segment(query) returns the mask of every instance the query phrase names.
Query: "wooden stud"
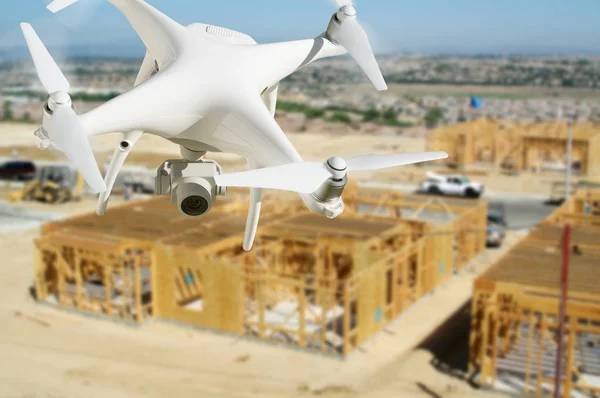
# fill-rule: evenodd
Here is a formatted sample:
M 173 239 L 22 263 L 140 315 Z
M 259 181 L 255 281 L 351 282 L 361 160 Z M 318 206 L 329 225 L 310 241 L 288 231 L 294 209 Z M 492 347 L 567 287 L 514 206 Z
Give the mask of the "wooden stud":
M 571 393 L 573 386 L 572 382 L 573 378 L 574 355 L 575 353 L 575 343 L 577 339 L 577 333 L 573 327 L 576 322 L 574 317 L 571 317 L 568 324 L 569 336 L 568 346 L 566 354 L 567 354 L 566 370 L 565 375 L 565 382 L 563 388 L 563 396 L 567 398 L 571 397 Z
M 303 285 L 298 292 L 298 297 L 299 305 L 298 303 L 299 315 L 299 344 L 302 348 L 306 347 L 306 310 L 307 306 L 306 299 L 306 287 Z
M 135 294 L 136 316 L 136 321 L 140 324 L 143 320 L 142 305 L 141 300 L 142 292 L 141 279 L 139 266 L 139 259 L 135 259 L 133 262 L 135 283 Z
M 75 272 L 75 281 L 76 287 L 75 302 L 78 309 L 82 309 L 82 293 L 83 289 L 82 282 L 82 274 L 81 265 L 82 257 L 78 251 L 75 247 L 73 250 L 74 254 L 74 259 L 73 257 Z
M 543 363 L 544 341 L 544 335 L 542 331 L 546 330 L 546 315 L 542 313 L 540 323 L 540 331 L 538 334 L 538 355 L 537 359 L 538 361 L 537 366 L 536 389 L 536 394 L 539 396 L 542 392 L 542 384 L 543 372 L 542 367 Z
M 533 339 L 535 326 L 535 316 L 533 312 L 530 312 L 529 319 L 528 335 L 527 348 L 527 357 L 525 367 L 525 382 L 524 393 L 527 394 L 529 393 L 530 382 L 531 376 L 531 359 Z
M 104 274 L 105 296 L 106 315 L 111 316 L 112 314 L 112 265 L 109 260 L 105 265 L 103 269 Z

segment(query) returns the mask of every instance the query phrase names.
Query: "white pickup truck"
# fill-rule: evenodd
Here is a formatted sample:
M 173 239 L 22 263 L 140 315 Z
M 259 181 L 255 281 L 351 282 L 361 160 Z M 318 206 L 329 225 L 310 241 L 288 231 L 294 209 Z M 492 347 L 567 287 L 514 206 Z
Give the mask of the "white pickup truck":
M 484 186 L 479 183 L 470 181 L 468 178 L 458 175 L 452 175 L 446 176 L 428 172 L 426 175 L 427 179 L 420 184 L 420 191 L 426 193 L 439 195 L 460 196 L 470 198 L 478 198 L 484 194 Z

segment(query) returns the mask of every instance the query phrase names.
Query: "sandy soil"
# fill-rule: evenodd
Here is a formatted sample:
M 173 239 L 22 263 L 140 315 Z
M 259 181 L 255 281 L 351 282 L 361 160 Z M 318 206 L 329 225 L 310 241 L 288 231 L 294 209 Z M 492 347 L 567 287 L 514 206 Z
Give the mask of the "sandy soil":
M 471 389 L 466 383 L 437 372 L 430 363 L 432 354 L 423 350 L 412 351 L 425 336 L 444 321 L 444 315 L 452 314 L 469 300 L 473 279 L 503 251 L 492 251 L 481 257 L 471 268 L 419 303 L 418 310 L 410 311 L 392 324 L 363 349 L 344 361 L 186 328 L 161 321 L 153 321 L 138 328 L 72 313 L 37 304 L 28 292 L 33 280 L 33 239 L 39 234 L 36 230 L 0 235 L 0 325 L 0 397 L 228 397 L 306 397 L 322 395 L 336 397 L 484 397 L 490 394 Z M 290 138 L 307 160 L 321 161 L 332 155 L 352 156 L 393 151 L 409 152 L 425 150 L 425 142 L 422 138 L 358 136 L 354 135 L 332 136 L 313 134 L 290 134 Z M 0 125 L 0 156 L 10 155 L 12 147 L 21 147 L 21 156 L 41 153 L 31 150 L 33 125 Z M 151 165 L 167 157 L 178 156 L 179 148 L 155 137 L 145 136 L 135 150 L 138 161 Z M 80 202 L 58 206 L 23 204 L 28 208 L 59 213 L 78 213 L 92 211 L 95 200 L 86 198 Z M 98 155 L 108 156 L 112 151 L 118 136 L 93 137 L 93 143 Z M 217 154 L 213 157 L 234 169 L 243 167 L 243 160 L 234 156 Z M 414 179 L 424 169 L 411 168 L 391 175 L 402 180 Z M 113 197 L 112 204 L 122 202 L 121 198 Z M 510 235 L 509 244 L 518 238 Z
M 0 262 L 0 346 L 0 397 L 7 397 L 198 397 L 307 397 L 319 395 L 337 397 L 484 397 L 497 395 L 474 390 L 462 381 L 437 372 L 430 363 L 433 354 L 420 350 L 411 352 L 428 332 L 436 328 L 444 319 L 430 314 L 452 314 L 468 300 L 473 280 L 491 262 L 519 238 L 511 234 L 504 250 L 487 252 L 465 271 L 420 303 L 418 308 L 388 326 L 385 331 L 362 349 L 344 361 L 191 329 L 156 320 L 138 327 L 134 327 L 64 311 L 35 303 L 28 291 L 33 280 L 32 241 L 39 231 L 31 230 L 12 234 L 0 234 L 0 252 L 5 260 Z

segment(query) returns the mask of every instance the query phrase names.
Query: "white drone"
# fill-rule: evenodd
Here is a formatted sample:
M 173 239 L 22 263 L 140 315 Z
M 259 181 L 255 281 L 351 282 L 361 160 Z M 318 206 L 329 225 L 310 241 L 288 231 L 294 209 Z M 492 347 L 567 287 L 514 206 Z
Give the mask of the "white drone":
M 184 159 L 166 161 L 158 170 L 155 194 L 171 196 L 181 212 L 188 216 L 200 216 L 208 212 L 218 196 L 226 194 L 226 187 L 246 187 L 251 189 L 251 200 L 243 247 L 250 251 L 256 234 L 262 199 L 262 188 L 299 192 L 305 204 L 315 213 L 334 218 L 343 213 L 344 205 L 341 196 L 346 185 L 348 171 L 369 171 L 446 158 L 445 152 L 367 156 L 348 159 L 332 158 L 323 163 L 305 163 L 274 119 L 279 81 L 315 60 L 350 53 L 378 90 L 388 89 L 366 34 L 356 18 L 356 11 L 349 0 L 338 0 L 339 10 L 332 18 L 326 32 L 313 39 L 269 44 L 258 44 L 247 35 L 224 28 L 198 23 L 183 27 L 142 0 L 108 0 L 126 16 L 146 46 L 147 51 L 133 89 L 84 114 L 76 115 L 69 95 L 70 85 L 29 23 L 21 25 L 39 77 L 50 98 L 44 108 L 42 126 L 36 133 L 38 148 L 60 150 L 71 160 L 94 192 L 100 193 L 97 214 L 104 215 L 115 180 L 129 153 L 143 133 L 154 134 L 179 145 Z M 116 131 L 123 133 L 104 178 L 101 174 L 87 137 Z M 208 151 L 232 153 L 247 157 L 250 171 L 223 175 L 221 165 L 202 158 Z M 47 6 L 54 13 L 79 0 L 55 0 Z

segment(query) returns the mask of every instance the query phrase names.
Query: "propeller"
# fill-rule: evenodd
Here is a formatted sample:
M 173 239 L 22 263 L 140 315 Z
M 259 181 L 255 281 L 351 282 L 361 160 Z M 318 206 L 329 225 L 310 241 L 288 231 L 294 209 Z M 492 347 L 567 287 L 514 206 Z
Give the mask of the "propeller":
M 70 90 L 70 84 L 59 68 L 33 28 L 30 24 L 22 23 L 21 27 L 25 37 L 27 45 L 32 56 L 35 67 L 39 78 L 42 84 L 48 93 L 67 92 Z
M 49 4 L 47 5 L 48 11 L 49 10 L 54 13 L 55 13 L 79 1 L 80 0 L 54 0 Z
M 304 162 L 295 163 L 237 173 L 226 174 L 215 177 L 217 186 L 252 188 L 275 189 L 296 192 L 302 194 L 309 194 L 314 192 L 330 178 L 337 180 L 343 179 L 347 172 L 370 171 L 430 161 L 448 158 L 448 154 L 444 152 L 431 152 L 427 153 L 415 153 L 356 157 L 345 160 L 338 157 L 330 158 L 326 163 Z
M 371 45 L 365 30 L 358 21 L 356 9 L 354 8 L 352 0 L 336 0 L 336 4 L 340 9 L 334 16 L 327 30 L 328 36 L 335 42 L 346 48 L 351 56 L 356 61 L 378 91 L 387 90 L 387 85 L 377 62 Z
M 90 146 L 83 123 L 73 109 L 71 99 L 68 93 L 71 86 L 30 24 L 24 23 L 21 26 L 40 81 L 50 96 L 48 105 L 52 112 L 50 119 L 42 129 L 47 135 L 53 146 L 61 150 L 76 167 L 93 191 L 97 193 L 105 191 L 106 187 Z

